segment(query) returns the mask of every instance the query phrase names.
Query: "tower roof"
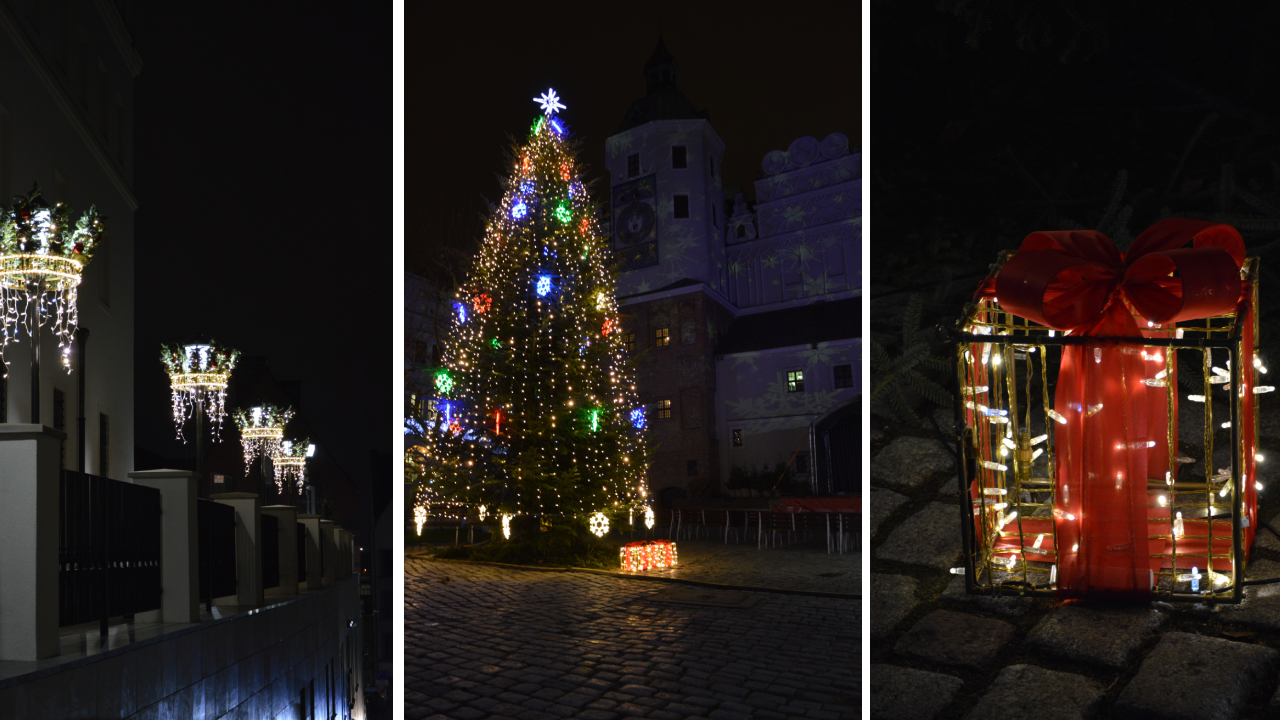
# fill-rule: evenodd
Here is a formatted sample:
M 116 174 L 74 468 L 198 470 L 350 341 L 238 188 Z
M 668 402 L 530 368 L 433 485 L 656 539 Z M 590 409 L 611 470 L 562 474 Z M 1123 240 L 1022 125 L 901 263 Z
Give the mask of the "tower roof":
M 633 103 L 627 112 L 617 132 L 622 132 L 654 120 L 689 119 L 708 119 L 707 111 L 698 111 L 692 103 L 677 87 L 678 64 L 665 45 L 664 39 L 660 36 L 656 48 L 644 67 L 647 89 L 647 94 Z

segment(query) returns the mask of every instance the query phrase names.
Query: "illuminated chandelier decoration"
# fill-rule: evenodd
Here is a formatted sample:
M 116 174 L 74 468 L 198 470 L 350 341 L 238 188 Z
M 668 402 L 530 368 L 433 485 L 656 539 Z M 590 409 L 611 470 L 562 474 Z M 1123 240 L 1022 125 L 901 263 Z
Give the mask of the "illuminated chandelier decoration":
M 19 195 L 12 206 L 0 210 L 0 307 L 3 314 L 3 334 L 0 338 L 0 362 L 8 363 L 3 354 L 5 346 L 17 340 L 20 327 L 31 337 L 38 337 L 38 330 L 48 322 L 59 343 L 59 354 L 68 374 L 71 369 L 71 346 L 78 323 L 77 292 L 84 271 L 103 239 L 103 219 L 93 206 L 76 220 L 73 228 L 69 209 L 61 202 L 49 208 L 36 186 L 28 195 Z
M 251 408 L 248 412 L 238 409 L 235 414 L 235 420 L 241 434 L 241 441 L 245 462 L 246 472 L 255 457 L 262 456 L 271 458 L 274 464 L 278 464 L 282 456 L 282 441 L 284 428 L 293 415 L 292 408 L 281 409 L 272 405 L 265 405 Z
M 225 396 L 230 376 L 239 356 L 239 351 L 217 347 L 211 340 L 209 344 L 175 345 L 162 345 L 161 360 L 171 381 L 172 408 L 178 439 L 187 442 L 182 430 L 186 421 L 199 411 L 201 404 L 211 425 L 215 443 L 220 441 L 220 432 L 225 416 Z
M 273 460 L 277 471 L 276 483 L 278 490 L 282 490 L 284 482 L 293 481 L 300 492 L 304 485 L 306 465 L 307 460 L 314 456 L 315 446 L 305 439 L 300 441 L 282 441 L 280 449 L 280 455 Z

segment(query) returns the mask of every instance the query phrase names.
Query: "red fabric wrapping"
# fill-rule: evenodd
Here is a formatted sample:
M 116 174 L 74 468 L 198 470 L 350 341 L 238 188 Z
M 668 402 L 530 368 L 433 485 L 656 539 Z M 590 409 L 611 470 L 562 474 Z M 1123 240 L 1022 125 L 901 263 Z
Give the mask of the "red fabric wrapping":
M 1054 329 L 1099 339 L 1097 343 L 1063 346 L 1054 407 L 1068 422 L 1056 426 L 1055 444 L 1058 484 L 1054 510 L 1058 535 L 1058 597 L 1101 597 L 1144 599 L 1151 595 L 1151 572 L 1163 561 L 1150 555 L 1169 549 L 1150 545 L 1148 534 L 1168 533 L 1168 519 L 1149 521 L 1147 478 L 1163 478 L 1168 467 L 1166 390 L 1144 385 L 1166 364 L 1147 361 L 1146 349 L 1106 339 L 1145 335 L 1132 318 L 1130 307 L 1150 323 L 1162 325 L 1235 312 L 1248 288 L 1242 286 L 1239 270 L 1244 258 L 1244 241 L 1234 227 L 1173 217 L 1156 223 L 1137 237 L 1128 253 L 1121 253 L 1107 237 L 1096 231 L 1032 232 L 994 280 L 983 281 L 976 296 L 997 298 L 1002 309 Z M 1246 317 L 1245 353 L 1240 370 L 1246 386 L 1240 437 L 1252 445 L 1252 321 Z M 1256 523 L 1253 447 L 1247 448 L 1245 506 L 1250 508 L 1249 541 Z M 1209 523 L 1185 519 L 1187 535 Z M 1192 548 L 1197 541 L 1179 538 L 1179 553 Z M 1222 551 L 1218 536 L 1222 523 L 1215 523 L 1214 552 Z M 987 423 L 978 423 L 981 432 L 990 433 Z

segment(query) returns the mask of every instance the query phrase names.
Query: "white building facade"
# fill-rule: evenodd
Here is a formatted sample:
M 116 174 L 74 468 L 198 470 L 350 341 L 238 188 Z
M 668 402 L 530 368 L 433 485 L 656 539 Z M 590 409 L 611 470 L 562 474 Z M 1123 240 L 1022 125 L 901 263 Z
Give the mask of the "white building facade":
M 5 0 L 0 3 L 0 171 L 0 202 L 6 204 L 38 183 L 47 203 L 65 202 L 76 216 L 94 204 L 106 219 L 106 240 L 85 272 L 78 293 L 79 326 L 88 331 L 84 365 L 69 374 L 61 367 L 56 338 L 46 329 L 41 335 L 40 423 L 67 432 L 63 455 L 66 468 L 77 469 L 83 457 L 85 472 L 123 480 L 133 468 L 133 433 L 134 211 L 138 204 L 133 192 L 133 81 L 143 67 L 121 16 L 112 2 L 68 2 L 57 4 L 26 0 Z M 4 383 L 3 420 L 10 423 L 31 422 L 31 346 L 25 335 L 7 348 L 8 376 Z M 76 421 L 82 410 L 85 421 L 84 446 L 80 444 Z M 83 373 L 85 397 L 82 409 L 78 387 Z
M 649 410 L 650 447 L 654 447 L 649 483 L 662 498 L 722 495 L 735 468 L 753 471 L 783 463 L 820 494 L 854 494 L 857 471 L 847 460 L 827 460 L 832 426 L 839 426 L 835 436 L 846 442 L 858 414 L 851 411 L 861 391 L 861 160 L 840 132 L 822 139 L 803 137 L 764 157 L 754 208 L 739 194 L 727 199 L 719 176 L 726 147 L 707 118 L 677 88 L 678 65 L 661 41 L 645 67 L 648 92 L 630 108 L 618 132 L 606 140 L 606 161 L 612 189 L 610 209 L 613 251 L 623 264 L 618 286 L 626 344 L 636 355 L 638 389 Z

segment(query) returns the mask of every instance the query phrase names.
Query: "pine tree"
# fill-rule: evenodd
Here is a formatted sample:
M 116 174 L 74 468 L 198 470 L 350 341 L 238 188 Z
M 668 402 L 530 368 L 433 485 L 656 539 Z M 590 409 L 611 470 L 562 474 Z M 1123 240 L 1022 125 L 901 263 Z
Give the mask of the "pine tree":
M 567 517 L 582 519 L 599 511 L 616 519 L 643 510 L 647 495 L 643 438 L 644 410 L 636 399 L 634 377 L 622 345 L 615 274 L 608 263 L 608 245 L 576 160 L 580 144 L 571 140 L 551 92 L 525 144 L 514 146 L 501 202 L 492 207 L 481 248 L 454 305 L 454 324 L 435 380 L 437 396 L 424 427 L 424 500 L 486 508 L 489 514 L 536 517 L 545 522 Z

